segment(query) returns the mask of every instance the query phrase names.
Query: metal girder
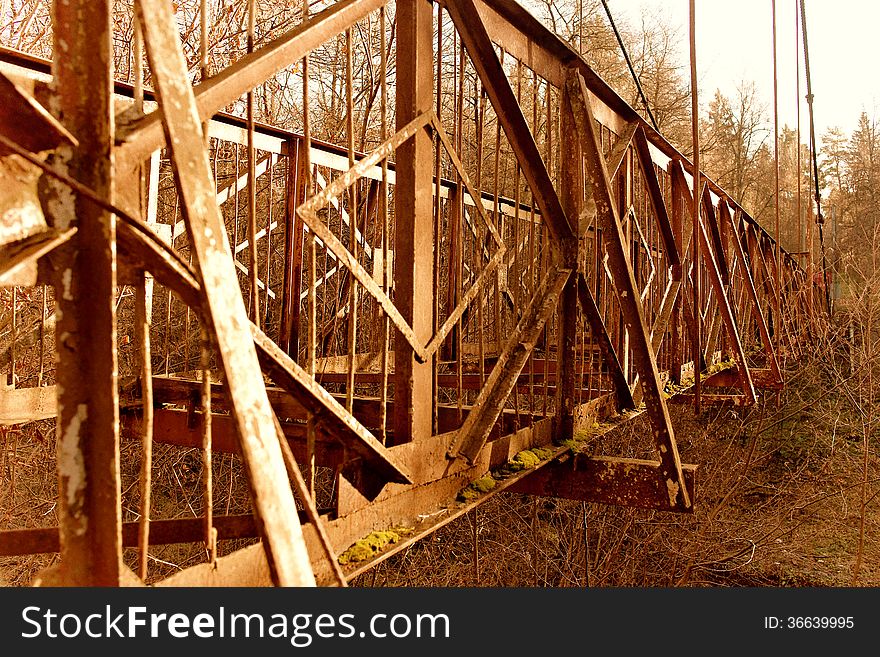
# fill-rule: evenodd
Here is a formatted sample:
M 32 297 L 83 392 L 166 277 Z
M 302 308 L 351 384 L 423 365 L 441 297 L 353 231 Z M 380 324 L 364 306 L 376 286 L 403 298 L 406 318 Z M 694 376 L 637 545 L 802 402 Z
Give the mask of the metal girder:
M 434 324 L 433 248 L 434 244 L 432 193 L 434 145 L 430 135 L 422 129 L 398 149 L 395 170 L 394 209 L 394 291 L 397 305 L 419 344 L 428 343 Z M 427 113 L 433 116 L 434 82 L 433 49 L 433 4 L 420 0 L 414 0 L 396 5 L 397 43 L 395 106 L 395 128 L 399 131 L 410 122 Z M 419 359 L 416 348 L 411 350 L 402 344 L 401 335 L 395 335 L 394 340 L 395 402 L 391 439 L 394 445 L 426 438 L 433 433 L 432 363 Z
M 514 93 L 506 76 L 478 11 L 472 0 L 448 0 L 446 7 L 487 93 L 530 188 L 544 220 L 555 240 L 559 241 L 574 234 L 571 218 L 567 218 L 557 195 L 543 159 Z
M 43 553 L 60 552 L 60 541 L 59 528 L 55 527 L 0 531 L 0 556 L 8 556 Z M 151 520 L 150 525 L 149 545 L 163 545 L 177 543 L 197 542 L 204 539 L 204 518 L 180 518 L 174 519 Z M 215 516 L 213 522 L 218 531 L 218 540 L 258 537 L 256 522 L 252 514 L 241 515 Z M 138 547 L 138 522 L 127 522 L 122 524 L 122 547 Z
M 709 274 L 709 278 L 715 293 L 717 304 L 734 350 L 734 357 L 737 363 L 742 381 L 743 392 L 750 403 L 754 403 L 756 398 L 753 384 L 739 334 L 733 309 L 728 299 L 723 281 L 704 224 L 700 221 L 700 239 L 702 243 L 702 252 Z M 714 351 L 713 344 L 710 351 Z
M 128 266 L 150 272 L 161 284 L 173 291 L 187 305 L 194 308 L 199 308 L 201 304 L 201 287 L 192 268 L 165 245 L 161 240 L 146 229 L 138 230 L 128 223 L 119 223 L 117 233 L 117 245 L 119 254 Z
M 162 108 L 162 123 L 170 150 L 190 242 L 202 282 L 202 316 L 208 326 L 229 391 L 231 408 L 237 425 L 255 510 L 273 578 L 279 586 L 314 586 L 314 577 L 297 515 L 294 497 L 287 483 L 287 476 L 272 414 L 258 362 L 224 224 L 216 203 L 216 191 L 202 133 L 202 126 L 170 4 L 164 0 L 140 0 L 136 5 L 156 89 Z
M 743 249 L 739 231 L 731 215 L 727 211 L 726 216 L 734 236 L 733 242 L 734 254 L 742 266 L 742 275 L 746 289 L 752 303 L 764 349 L 770 364 L 770 368 L 778 383 L 782 383 L 783 379 L 776 353 L 773 347 L 768 328 L 757 293 L 752 276 L 750 263 Z
M 586 160 L 587 193 L 594 197 L 599 225 L 603 231 L 613 283 L 618 295 L 624 322 L 631 342 L 634 363 L 640 377 L 644 398 L 651 422 L 653 439 L 660 456 L 661 467 L 659 471 L 668 488 L 670 508 L 690 509 L 691 501 L 684 483 L 684 477 L 669 413 L 664 399 L 655 356 L 633 272 L 628 261 L 626 245 L 604 160 L 602 156 L 584 81 L 578 72 L 571 69 L 566 82 L 578 132 Z
M 712 241 L 712 249 L 720 276 L 725 290 L 730 284 L 730 269 L 728 265 L 726 253 L 723 243 L 714 205 L 708 187 L 703 187 L 703 193 L 702 202 L 706 217 L 704 224 L 708 223 L 708 233 Z M 723 199 L 719 199 L 719 204 L 721 203 Z
M 43 198 L 49 224 L 61 233 L 77 226 L 77 233 L 54 257 L 52 279 L 56 289 L 57 319 L 56 325 L 58 414 L 57 427 L 58 494 L 61 543 L 61 562 L 37 575 L 36 583 L 75 586 L 119 586 L 124 582 L 126 570 L 122 563 L 118 417 L 115 293 L 116 283 L 115 217 L 104 208 L 74 194 L 66 187 L 51 179 Z M 114 197 L 114 178 L 109 155 L 114 138 L 111 26 L 112 3 L 107 0 L 79 0 L 53 4 L 55 107 L 79 147 L 63 146 L 58 153 L 57 167 L 108 200 Z
M 733 350 L 733 354 L 738 366 L 743 392 L 749 404 L 756 402 L 755 392 L 739 333 L 733 308 L 727 295 L 728 282 L 725 286 L 715 255 L 716 250 L 721 247 L 720 233 L 714 246 L 710 241 L 704 222 L 700 220 L 700 231 L 697 237 L 700 241 L 702 257 L 707 269 L 719 312 L 726 328 Z M 684 181 L 684 174 L 681 165 L 676 162 L 672 167 L 672 175 Z M 685 184 L 681 188 L 687 206 L 693 207 L 693 197 L 688 190 Z M 710 357 L 714 348 L 711 329 L 710 331 Z M 709 198 L 707 192 L 704 198 Z
M 661 464 L 655 461 L 589 455 L 578 453 L 567 458 L 552 462 L 522 479 L 509 488 L 510 492 L 546 497 L 553 497 L 594 503 L 615 505 L 664 511 L 669 511 L 669 496 L 661 476 Z M 682 465 L 683 480 L 691 500 L 695 495 L 695 485 L 696 465 Z M 686 509 L 678 507 L 671 510 L 692 513 L 693 507 Z
M 410 483 L 410 478 L 395 461 L 386 448 L 331 395 L 257 327 L 252 325 L 251 330 L 261 363 L 275 383 L 291 394 L 305 408 L 309 409 L 316 420 L 353 452 L 362 458 L 367 465 L 386 482 Z
M 636 404 L 617 355 L 598 307 L 592 294 L 589 289 L 584 275 L 579 273 L 578 297 L 580 305 L 594 337 L 598 343 L 602 354 L 603 362 L 606 366 L 613 384 L 614 393 L 619 410 L 635 408 Z
M 450 457 L 464 456 L 469 462 L 473 463 L 486 441 L 536 343 L 539 333 L 555 307 L 563 288 L 571 276 L 571 270 L 561 269 L 556 271 L 550 270 L 546 274 L 513 334 L 507 343 L 479 394 L 473 408 L 468 414 L 455 440 L 447 452 Z
M 647 139 L 643 128 L 639 127 L 635 133 L 635 145 L 639 163 L 647 185 L 648 195 L 655 213 L 655 217 L 663 242 L 667 262 L 669 266 L 674 267 L 681 265 L 681 260 L 676 242 L 674 237 L 670 220 L 651 156 Z

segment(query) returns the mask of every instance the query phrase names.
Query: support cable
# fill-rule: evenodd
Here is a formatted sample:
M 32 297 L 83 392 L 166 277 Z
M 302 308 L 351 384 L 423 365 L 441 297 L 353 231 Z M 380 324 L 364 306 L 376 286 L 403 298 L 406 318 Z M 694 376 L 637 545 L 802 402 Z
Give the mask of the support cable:
M 806 20 L 805 0 L 800 0 L 801 18 L 804 51 L 807 92 L 806 98 L 808 106 L 810 126 L 810 148 L 813 166 L 814 190 L 817 211 L 816 222 L 818 226 L 820 245 L 822 256 L 822 269 L 823 285 L 825 292 L 826 307 L 829 317 L 831 316 L 831 299 L 827 276 L 827 262 L 823 231 L 824 218 L 821 211 L 821 199 L 819 185 L 814 119 L 813 102 L 814 97 L 812 92 Z
M 638 76 L 635 71 L 627 50 L 620 34 L 613 19 L 611 12 L 606 0 L 602 0 L 602 3 L 613 31 L 623 54 L 646 111 L 654 128 L 659 132 L 659 127 L 652 113 Z
M 701 410 L 701 371 L 700 364 L 702 357 L 701 330 L 702 318 L 700 307 L 701 290 L 700 271 L 700 242 L 698 238 L 701 226 L 700 210 L 702 197 L 700 165 L 699 118 L 698 83 L 696 52 L 696 19 L 695 0 L 690 0 L 689 5 L 690 71 L 691 98 L 692 106 L 693 177 L 692 230 L 693 259 L 694 313 L 693 346 L 694 396 L 695 413 L 699 414 Z

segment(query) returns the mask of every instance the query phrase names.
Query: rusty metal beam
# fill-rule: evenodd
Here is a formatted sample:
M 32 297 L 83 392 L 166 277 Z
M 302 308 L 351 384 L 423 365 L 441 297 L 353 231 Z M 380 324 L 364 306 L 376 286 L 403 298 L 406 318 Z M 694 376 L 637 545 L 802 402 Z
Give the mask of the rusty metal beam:
M 153 441 L 157 443 L 193 448 L 201 448 L 203 444 L 201 427 L 193 421 L 200 416 L 191 411 L 160 408 L 154 411 Z M 242 454 L 233 417 L 228 415 L 212 414 L 212 449 L 214 453 Z M 318 432 L 317 436 L 315 457 L 318 464 L 327 467 L 335 467 L 341 465 L 345 456 L 343 447 L 334 437 L 323 432 Z M 303 461 L 306 457 L 305 441 L 306 431 L 305 424 L 286 422 L 281 426 L 295 457 Z M 136 435 L 142 428 L 141 418 L 136 415 L 124 414 L 122 426 L 126 435 Z
M 252 325 L 251 329 L 261 363 L 274 382 L 287 391 L 314 416 L 315 420 L 341 441 L 346 447 L 359 456 L 378 474 L 387 482 L 410 483 L 410 478 L 395 461 L 386 448 L 331 395 L 257 327 Z
M 34 528 L 0 531 L 0 556 L 8 556 L 58 552 L 60 548 L 59 528 L 55 527 Z M 179 543 L 200 542 L 204 540 L 204 518 L 180 518 L 175 519 L 152 520 L 150 524 L 149 545 L 161 545 Z M 219 540 L 250 538 L 258 536 L 256 523 L 253 516 L 249 514 L 214 516 L 213 525 L 217 530 Z M 138 522 L 127 522 L 122 524 L 122 547 L 138 547 Z
M 305 408 L 316 414 L 323 425 L 376 470 L 377 474 L 389 481 L 406 482 L 409 478 L 385 455 L 385 448 L 350 414 L 322 387 L 317 383 L 292 359 L 257 327 L 248 322 L 259 361 L 277 384 L 289 392 Z M 198 299 L 201 289 L 184 268 L 179 267 L 173 259 L 158 258 L 159 267 L 150 269 L 157 281 L 173 290 L 183 298 L 191 300 Z M 135 254 L 143 258 L 144 253 L 150 254 L 150 242 L 132 230 L 129 246 Z M 234 393 L 230 390 L 230 405 L 235 401 Z M 161 254 L 153 253 L 157 257 Z
M 562 139 L 559 146 L 559 196 L 564 212 L 572 218 L 574 235 L 564 239 L 561 250 L 567 259 L 562 265 L 572 268 L 577 273 L 569 278 L 561 293 L 557 323 L 557 341 L 556 366 L 557 375 L 555 431 L 560 440 L 573 439 L 575 422 L 574 416 L 575 396 L 578 387 L 575 381 L 577 335 L 578 331 L 578 308 L 581 278 L 577 275 L 584 270 L 586 258 L 583 237 L 588 228 L 590 211 L 585 207 L 583 183 L 583 158 L 578 140 Z M 570 134 L 575 130 L 570 106 L 564 89 L 559 108 L 561 134 Z M 589 289 L 585 289 L 586 294 L 592 299 Z M 599 316 L 599 323 L 604 330 L 604 324 Z M 590 325 L 595 325 L 595 315 Z
M 749 370 L 738 328 L 735 313 L 727 294 L 729 283 L 725 285 L 715 255 L 717 249 L 722 247 L 720 233 L 716 237 L 714 246 L 706 230 L 705 222 L 700 221 L 700 228 L 698 238 L 702 247 L 700 251 L 708 272 L 709 278 L 721 318 L 726 328 L 741 379 L 741 386 L 748 404 L 754 403 L 756 399 L 753 382 Z M 679 162 L 672 164 L 672 175 L 679 179 L 686 206 L 693 207 L 693 197 L 684 184 L 684 172 Z M 714 340 L 710 339 L 711 350 L 707 357 L 711 357 L 711 351 L 714 351 Z M 708 190 L 704 197 L 708 198 Z
M 394 238 L 394 284 L 395 302 L 412 331 L 418 345 L 429 343 L 434 323 L 433 252 L 435 245 L 433 225 L 433 140 L 427 131 L 421 129 L 397 149 L 394 198 L 395 233 Z M 425 114 L 434 117 L 433 5 L 425 0 L 411 0 L 397 5 L 397 72 L 395 100 L 396 127 L 398 131 Z M 394 341 L 395 402 L 392 443 L 399 444 L 431 436 L 433 415 L 432 364 L 423 349 L 414 343 L 408 348 L 399 332 Z
M 57 348 L 59 515 L 61 542 L 61 563 L 37 577 L 41 582 L 78 586 L 118 586 L 122 583 L 121 510 L 119 480 L 119 456 L 115 297 L 116 287 L 115 219 L 110 212 L 51 180 L 44 197 L 51 225 L 61 233 L 76 225 L 78 231 L 53 261 L 58 320 L 56 324 Z M 111 3 L 107 0 L 53 3 L 55 99 L 53 108 L 59 114 L 66 129 L 78 140 L 78 148 L 62 148 L 57 165 L 79 182 L 96 191 L 102 198 L 113 199 L 114 187 L 111 152 L 113 140 L 112 53 Z
M 560 295 L 571 275 L 571 270 L 560 269 L 556 271 L 548 271 L 513 334 L 507 342 L 492 371 L 448 452 L 450 457 L 464 456 L 470 463 L 474 462 L 488 437 L 534 347 L 543 326 L 555 308 Z
M 783 378 L 775 350 L 770 336 L 769 331 L 752 275 L 751 265 L 743 248 L 741 237 L 732 216 L 727 212 L 726 217 L 732 230 L 733 237 L 732 241 L 734 250 L 734 255 L 740 262 L 742 266 L 742 277 L 753 307 L 752 309 L 756 318 L 764 349 L 770 364 L 770 368 L 773 373 L 777 383 L 782 384 Z M 747 329 L 750 324 L 746 324 Z
M 634 408 L 636 406 L 628 383 L 598 307 L 583 274 L 579 274 L 578 298 L 581 308 L 590 327 L 593 336 L 597 341 L 601 351 L 603 362 L 608 370 L 613 386 L 617 405 L 619 410 Z
M 300 297 L 304 262 L 305 234 L 303 220 L 296 212 L 296 208 L 303 202 L 310 191 L 307 187 L 308 175 L 304 145 L 301 139 L 288 139 L 285 143 L 287 159 L 287 173 L 285 181 L 285 198 L 284 219 L 285 223 L 284 254 L 284 267 L 282 278 L 281 309 L 279 327 L 279 344 L 286 353 L 298 358 L 300 343 L 300 320 L 302 303 Z
M 709 278 L 715 294 L 717 306 L 728 333 L 733 349 L 733 354 L 738 366 L 742 382 L 743 392 L 749 403 L 754 403 L 756 399 L 754 387 L 740 337 L 733 308 L 730 303 L 704 223 L 700 221 L 700 239 L 703 247 L 701 251 L 709 273 Z M 710 347 L 714 352 L 714 344 Z
M 558 242 L 573 235 L 572 219 L 567 218 L 557 195 L 541 154 L 498 58 L 481 17 L 472 0 L 449 0 L 446 7 L 487 93 L 528 184 L 534 195 L 542 216 L 552 235 Z
M 587 190 L 595 199 L 598 223 L 604 234 L 608 258 L 608 265 L 620 303 L 624 323 L 631 342 L 634 363 L 641 381 L 643 396 L 651 420 L 653 440 L 660 456 L 660 472 L 669 492 L 669 508 L 676 507 L 687 510 L 691 507 L 691 501 L 684 483 L 684 477 L 669 413 L 664 399 L 655 356 L 633 272 L 629 263 L 625 238 L 623 234 L 604 159 L 602 155 L 584 80 L 577 71 L 571 70 L 566 82 L 578 132 L 586 159 Z
M 673 232 L 672 226 L 654 166 L 644 129 L 640 127 L 635 134 L 635 145 L 639 163 L 643 173 L 647 186 L 649 198 L 655 213 L 655 218 L 663 241 L 667 263 L 672 267 L 681 265 L 681 260 Z
M 237 424 L 255 510 L 274 582 L 283 586 L 314 586 L 314 578 L 296 512 L 295 500 L 290 489 L 269 403 L 258 362 L 223 220 L 216 205 L 216 191 L 202 134 L 202 127 L 170 4 L 163 0 L 140 0 L 136 6 L 157 93 L 163 108 L 162 123 L 170 150 L 191 247 L 202 279 L 202 314 L 211 331 L 219 362 L 227 383 L 233 415 Z
M 636 459 L 586 455 L 578 453 L 566 459 L 552 462 L 520 480 L 507 490 L 511 492 L 524 494 L 663 511 L 669 511 L 669 497 L 661 476 L 661 466 L 659 462 Z M 696 465 L 683 464 L 682 470 L 689 497 L 694 500 Z M 692 507 L 688 509 L 672 509 L 677 511 L 694 512 Z

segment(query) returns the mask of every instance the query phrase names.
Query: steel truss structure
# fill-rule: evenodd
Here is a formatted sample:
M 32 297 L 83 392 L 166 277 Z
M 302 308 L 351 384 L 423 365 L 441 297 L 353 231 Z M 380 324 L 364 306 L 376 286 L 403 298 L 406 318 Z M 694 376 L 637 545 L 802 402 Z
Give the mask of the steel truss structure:
M 40 585 L 140 585 L 147 579 L 150 544 L 204 541 L 207 561 L 159 581 L 157 585 L 339 585 L 503 490 L 679 512 L 693 511 L 696 467 L 681 462 L 667 404 L 754 403 L 758 394 L 783 386 L 779 359 L 801 349 L 822 312 L 803 269 L 725 191 L 706 178 L 696 199 L 692 165 L 591 70 L 581 57 L 512 0 L 337 0 L 304 12 L 294 26 L 254 47 L 228 66 L 193 83 L 170 0 L 138 0 L 133 86 L 115 80 L 110 0 L 71 0 L 54 6 L 54 62 L 47 63 L 8 51 L 3 52 L 0 167 L 21 193 L 4 203 L 0 285 L 51 287 L 54 306 L 30 332 L 13 323 L 14 341 L 2 359 L 12 375 L 0 396 L 0 418 L 5 424 L 57 416 L 58 528 L 0 531 L 0 555 L 60 551 L 60 561 L 37 578 Z M 151 452 L 154 441 L 203 449 L 204 516 L 188 520 L 151 517 Z M 325 81 L 310 54 L 339 41 L 345 43 L 345 79 L 332 81 L 346 125 L 332 141 L 313 139 L 309 86 Z M 210 474 L 212 453 L 240 453 L 250 487 L 252 515 L 215 514 Z M 289 131 L 253 122 L 253 91 L 283 73 L 288 92 L 302 98 L 301 130 Z M 598 445 L 600 420 L 648 417 L 643 458 L 586 454 L 578 444 Z M 139 519 L 123 523 L 120 440 L 142 441 Z M 403 540 L 367 561 L 340 565 L 338 555 L 373 530 L 412 528 Z M 54 325 L 56 374 L 21 381 L 15 351 L 43 345 Z M 461 490 L 529 449 L 535 460 L 466 502 L 455 501 Z M 375 77 L 375 103 L 365 110 L 353 81 L 354 57 L 364 57 Z M 259 536 L 260 542 L 217 558 L 217 541 Z M 122 337 L 133 336 L 134 369 L 119 374 Z M 123 564 L 123 547 L 139 548 L 138 573 Z M 121 291 L 132 291 L 133 316 L 119 314 Z M 247 97 L 248 119 L 222 113 Z M 354 148 L 355 118 L 371 137 Z M 687 220 L 696 202 L 701 211 L 698 235 Z M 141 69 L 141 37 L 149 68 Z

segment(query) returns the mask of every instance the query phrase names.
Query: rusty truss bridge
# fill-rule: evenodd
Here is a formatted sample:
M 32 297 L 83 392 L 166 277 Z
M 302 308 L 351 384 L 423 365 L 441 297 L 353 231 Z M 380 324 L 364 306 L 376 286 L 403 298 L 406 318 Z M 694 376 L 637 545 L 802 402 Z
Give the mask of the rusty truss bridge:
M 0 55 L 0 167 L 3 179 L 0 284 L 11 289 L 13 302 L 3 321 L 13 331 L 2 357 L 8 376 L 0 393 L 0 422 L 9 425 L 56 417 L 57 527 L 0 528 L 0 555 L 61 553 L 34 584 L 138 585 L 149 579 L 148 552 L 156 544 L 203 543 L 205 562 L 151 583 L 159 585 L 339 585 L 503 491 L 680 512 L 694 510 L 696 465 L 681 463 L 668 405 L 753 404 L 758 396 L 783 387 L 780 358 L 797 354 L 824 312 L 808 275 L 740 205 L 682 155 L 601 79 L 579 55 L 512 0 L 346 0 L 305 3 L 283 27 L 257 35 L 251 12 L 246 46 L 219 67 L 205 37 L 225 16 L 211 16 L 215 4 L 138 0 L 130 24 L 118 19 L 109 0 L 69 0 L 52 7 L 52 62 L 5 49 Z M 202 449 L 201 517 L 161 518 L 151 508 L 155 443 Z M 239 453 L 249 488 L 252 513 L 229 515 L 211 479 L 212 454 Z M 604 453 L 601 433 L 639 416 L 648 419 L 639 454 Z M 121 486 L 121 444 L 136 444 L 141 468 L 134 492 Z M 293 107 L 283 129 L 253 120 L 273 94 Z M 356 558 L 348 549 L 372 533 L 404 527 L 396 542 Z M 246 547 L 218 556 L 218 541 L 259 537 Z M 132 569 L 124 564 L 123 548 L 137 549 Z M 202 24 L 201 50 L 191 45 Z

